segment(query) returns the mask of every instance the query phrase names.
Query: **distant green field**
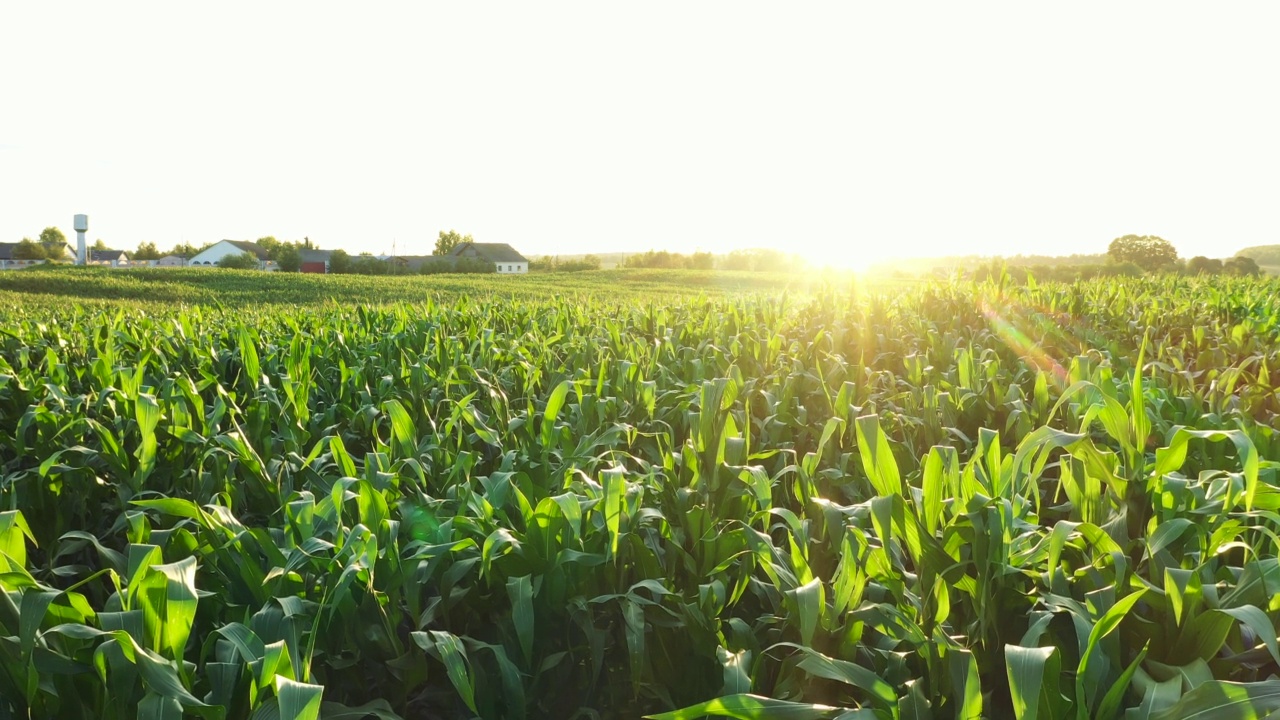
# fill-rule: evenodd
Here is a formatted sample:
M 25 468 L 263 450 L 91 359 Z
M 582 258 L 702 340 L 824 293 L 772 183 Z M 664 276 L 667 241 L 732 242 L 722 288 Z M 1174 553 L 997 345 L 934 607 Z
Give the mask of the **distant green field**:
M 377 304 L 411 303 L 437 297 L 502 297 L 541 298 L 587 296 L 623 301 L 640 296 L 660 298 L 710 296 L 748 292 L 797 291 L 852 282 L 851 275 L 831 272 L 802 275 L 715 271 L 620 269 L 575 273 L 535 273 L 527 275 L 451 275 L 405 276 L 320 275 L 187 268 L 153 268 L 125 269 L 62 267 L 0 272 L 0 292 L 100 300 L 121 300 L 162 303 L 245 305 Z
M 868 285 L 847 275 L 804 277 L 634 270 L 517 277 L 324 277 L 207 270 L 55 270 L 0 273 L 0 708 L 0 718 L 282 720 L 481 718 L 488 720 L 754 719 L 1237 718 L 1268 716 L 1280 692 L 1280 280 L 1221 277 L 1132 278 L 1065 284 L 939 281 Z

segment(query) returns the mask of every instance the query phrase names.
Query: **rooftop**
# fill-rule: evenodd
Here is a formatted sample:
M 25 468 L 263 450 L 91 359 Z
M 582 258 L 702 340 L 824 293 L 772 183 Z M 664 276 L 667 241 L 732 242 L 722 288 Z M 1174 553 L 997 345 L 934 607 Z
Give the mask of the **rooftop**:
M 505 243 L 484 243 L 464 242 L 455 247 L 449 254 L 456 257 L 461 255 L 469 248 L 473 248 L 477 254 L 495 263 L 506 262 L 527 262 L 529 261 L 511 246 Z

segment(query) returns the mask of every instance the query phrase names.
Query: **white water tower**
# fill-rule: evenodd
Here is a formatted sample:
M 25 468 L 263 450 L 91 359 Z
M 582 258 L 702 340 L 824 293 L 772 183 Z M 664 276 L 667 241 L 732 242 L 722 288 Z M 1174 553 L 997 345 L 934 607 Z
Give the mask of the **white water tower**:
M 77 235 L 77 253 L 76 264 L 82 266 L 87 264 L 86 243 L 86 239 L 85 234 L 88 228 L 88 222 L 87 215 L 83 214 L 78 214 L 74 216 L 74 229 Z

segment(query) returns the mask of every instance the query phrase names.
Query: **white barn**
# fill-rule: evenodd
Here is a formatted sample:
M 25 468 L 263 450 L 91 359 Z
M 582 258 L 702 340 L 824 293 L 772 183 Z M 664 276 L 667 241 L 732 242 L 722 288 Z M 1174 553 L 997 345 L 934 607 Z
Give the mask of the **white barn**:
M 464 242 L 456 246 L 448 255 L 458 258 L 480 258 L 494 263 L 498 273 L 505 274 L 528 274 L 529 260 L 522 255 L 508 244 L 504 243 L 486 243 Z
M 259 267 L 266 269 L 272 269 L 275 265 L 269 261 L 266 250 L 254 243 L 245 241 L 222 240 L 191 257 L 187 264 L 191 266 L 210 267 L 218 266 L 219 261 L 226 257 L 246 253 L 256 256 L 259 262 Z

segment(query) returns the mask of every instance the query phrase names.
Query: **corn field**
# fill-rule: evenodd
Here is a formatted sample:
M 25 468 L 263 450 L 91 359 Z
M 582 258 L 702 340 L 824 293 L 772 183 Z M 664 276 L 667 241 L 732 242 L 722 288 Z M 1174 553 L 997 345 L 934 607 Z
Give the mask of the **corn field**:
M 8 287 L 0 330 L 0 718 L 698 718 L 1257 718 L 1280 710 L 1280 486 L 1280 281 L 1169 278 L 1056 284 L 929 282 L 900 287 L 833 284 L 802 292 L 610 293 L 610 282 L 569 295 L 437 292 L 386 305 L 280 302 L 162 304 L 138 299 L 80 303 L 63 288 Z M 344 279 L 363 294 L 396 279 Z M 101 288 L 153 275 L 95 275 Z M 12 282 L 64 282 L 56 271 Z

